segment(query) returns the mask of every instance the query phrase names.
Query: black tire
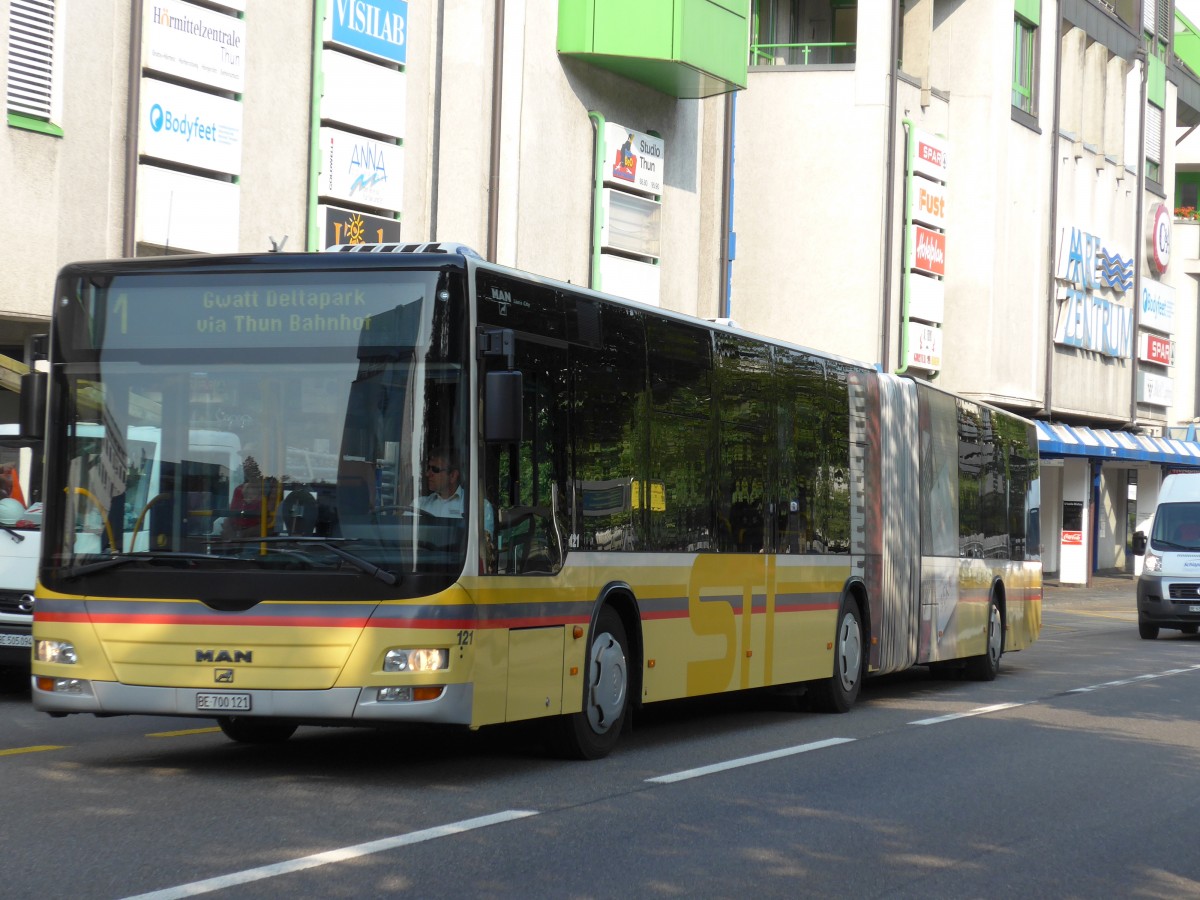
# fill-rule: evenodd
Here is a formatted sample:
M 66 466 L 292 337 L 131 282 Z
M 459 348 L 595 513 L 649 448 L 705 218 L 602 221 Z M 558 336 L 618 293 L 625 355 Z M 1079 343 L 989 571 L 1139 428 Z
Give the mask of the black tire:
M 629 702 L 628 640 L 621 618 L 611 607 L 604 607 L 598 616 L 586 659 L 583 707 L 581 712 L 564 716 L 553 722 L 552 742 L 557 753 L 566 758 L 592 760 L 607 756 L 617 744 L 628 714 Z
M 224 734 L 231 740 L 242 743 L 265 744 L 285 741 L 297 730 L 297 724 L 268 718 L 260 718 L 235 716 L 218 718 L 218 724 Z
M 851 597 L 843 596 L 838 616 L 838 624 L 834 642 L 833 672 L 830 677 L 814 683 L 810 691 L 810 700 L 812 708 L 819 711 L 834 713 L 845 713 L 851 709 L 860 694 L 865 671 L 864 634 L 858 607 Z
M 1159 627 L 1143 619 L 1139 615 L 1138 624 L 1138 628 L 1139 636 L 1145 640 L 1156 640 L 1159 634 Z
M 1180 627 L 1181 632 L 1186 635 L 1196 635 L 1200 629 L 1200 626 L 1193 624 L 1188 624 Z
M 1003 620 L 995 597 L 990 597 L 988 605 L 987 643 L 984 654 L 966 659 L 965 673 L 971 680 L 990 681 L 995 679 L 1000 669 L 1000 664 L 1004 649 L 1005 638 Z

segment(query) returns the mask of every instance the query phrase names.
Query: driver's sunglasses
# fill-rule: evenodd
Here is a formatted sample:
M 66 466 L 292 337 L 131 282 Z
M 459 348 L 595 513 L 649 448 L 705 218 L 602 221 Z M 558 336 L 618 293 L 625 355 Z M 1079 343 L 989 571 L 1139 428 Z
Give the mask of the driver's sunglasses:
M 442 467 L 430 464 L 427 464 L 425 468 L 426 472 L 431 472 L 435 474 L 440 474 L 447 470 L 447 467 Z

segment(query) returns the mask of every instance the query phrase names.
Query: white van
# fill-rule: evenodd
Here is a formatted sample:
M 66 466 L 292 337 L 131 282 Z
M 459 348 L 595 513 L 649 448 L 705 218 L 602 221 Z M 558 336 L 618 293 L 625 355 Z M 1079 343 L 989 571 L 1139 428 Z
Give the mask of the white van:
M 34 598 L 41 544 L 41 503 L 34 503 L 27 507 L 19 500 L 0 494 L 0 667 L 29 668 Z M 161 431 L 154 426 L 131 426 L 120 448 L 127 468 L 125 477 L 133 487 L 126 509 L 123 552 L 145 551 L 149 545 L 149 524 L 137 522 L 137 512 L 149 508 L 162 483 Z M 7 476 L 14 469 L 19 475 L 22 499 L 31 500 L 40 489 L 43 443 L 20 438 L 16 424 L 0 423 L 0 465 Z M 220 473 L 226 483 L 241 464 L 241 445 L 238 436 L 230 432 L 191 429 L 186 464 Z M 87 552 L 101 552 L 104 515 L 91 504 L 80 503 L 77 511 L 76 549 Z M 105 429 L 100 425 L 80 424 L 79 438 L 98 444 L 104 439 Z M 213 523 L 207 517 L 201 521 L 206 534 Z M 203 510 L 210 517 L 213 510 Z
M 15 496 L 32 500 L 40 475 L 41 443 L 20 440 L 15 424 L 0 424 L 0 467 L 4 473 L 4 495 L 12 487 L 10 479 L 16 477 L 18 484 L 13 498 L 0 494 L 0 560 L 0 667 L 28 668 L 30 663 L 33 596 L 41 544 L 40 521 L 40 504 L 34 503 L 30 509 Z
M 1143 569 L 1137 583 L 1137 604 L 1139 633 L 1142 638 L 1150 640 L 1157 638 L 1160 628 L 1177 629 L 1186 634 L 1196 634 L 1200 626 L 1200 473 L 1171 474 L 1163 481 L 1148 535 L 1138 530 L 1134 536 L 1134 553 L 1144 556 Z

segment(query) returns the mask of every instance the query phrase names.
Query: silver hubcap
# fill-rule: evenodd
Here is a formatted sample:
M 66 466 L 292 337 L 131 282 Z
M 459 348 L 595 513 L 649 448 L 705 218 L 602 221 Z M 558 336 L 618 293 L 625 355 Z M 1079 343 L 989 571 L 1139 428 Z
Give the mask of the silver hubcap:
M 1002 653 L 1003 635 L 1002 623 L 998 609 L 993 604 L 990 614 L 988 640 L 988 654 L 994 668 L 998 664 Z
M 861 642 L 861 635 L 856 618 L 853 614 L 847 614 L 843 618 L 839 629 L 837 647 L 837 673 L 844 691 L 852 691 L 860 676 L 862 647 Z
M 597 636 L 593 643 L 590 657 L 587 714 L 592 729 L 599 734 L 607 732 L 621 716 L 626 698 L 627 688 L 627 669 L 625 657 L 620 644 L 612 634 L 606 632 Z

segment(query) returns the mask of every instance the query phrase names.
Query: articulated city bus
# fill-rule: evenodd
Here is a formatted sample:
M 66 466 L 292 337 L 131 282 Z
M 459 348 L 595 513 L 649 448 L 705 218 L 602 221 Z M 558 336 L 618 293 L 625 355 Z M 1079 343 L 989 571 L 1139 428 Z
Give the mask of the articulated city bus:
M 1031 422 L 872 367 L 490 264 L 458 245 L 342 247 L 326 253 L 124 260 L 66 266 L 57 283 L 48 375 L 30 376 L 29 430 L 44 430 L 47 452 L 43 546 L 34 622 L 33 703 L 45 712 L 211 717 L 235 741 L 283 740 L 300 724 L 441 723 L 472 727 L 542 718 L 561 753 L 593 759 L 612 750 L 633 707 L 664 700 L 770 686 L 834 712 L 851 708 L 866 677 L 926 665 L 994 679 L 1003 653 L 1028 647 L 1041 630 L 1041 575 L 1037 536 L 1038 452 Z

